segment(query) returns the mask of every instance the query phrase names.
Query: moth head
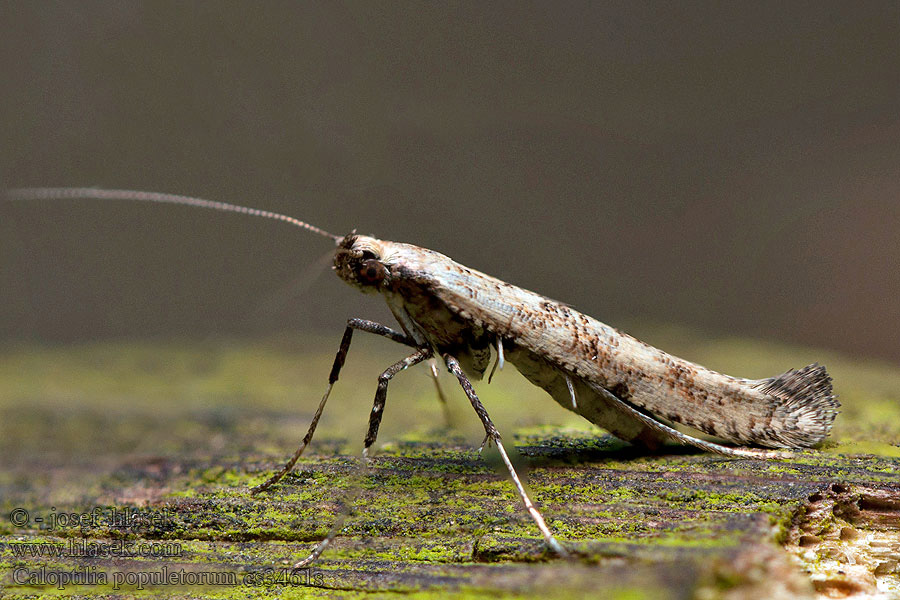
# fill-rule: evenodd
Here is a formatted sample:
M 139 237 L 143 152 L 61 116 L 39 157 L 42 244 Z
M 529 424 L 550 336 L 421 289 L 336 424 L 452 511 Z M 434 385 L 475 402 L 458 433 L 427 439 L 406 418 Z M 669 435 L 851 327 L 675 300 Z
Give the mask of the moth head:
M 380 288 L 390 277 L 390 269 L 382 260 L 385 248 L 383 242 L 371 237 L 358 235 L 353 232 L 343 238 L 339 244 L 334 257 L 333 268 L 341 279 L 365 292 L 377 292 Z

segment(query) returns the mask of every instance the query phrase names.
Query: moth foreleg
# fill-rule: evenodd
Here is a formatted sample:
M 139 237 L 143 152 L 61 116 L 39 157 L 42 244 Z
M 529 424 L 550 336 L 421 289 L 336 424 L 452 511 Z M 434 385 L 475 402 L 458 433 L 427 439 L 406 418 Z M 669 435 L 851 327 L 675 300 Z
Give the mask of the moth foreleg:
M 364 441 L 363 456 L 368 456 L 369 449 L 376 439 L 386 401 L 387 388 L 390 381 L 396 374 L 433 356 L 432 348 L 422 348 L 409 356 L 395 363 L 386 369 L 379 377 L 373 406 L 370 416 L 368 431 Z
M 311 422 L 308 430 L 299 447 L 282 468 L 263 483 L 250 488 L 250 493 L 255 494 L 267 489 L 279 481 L 291 470 L 310 442 L 317 426 L 334 384 L 338 379 L 349 349 L 354 329 L 359 330 L 383 336 L 403 344 L 415 347 L 415 342 L 406 335 L 381 324 L 363 319 L 353 318 L 348 321 L 337 353 L 334 360 L 326 389 Z
M 364 444 L 361 461 L 349 494 L 343 498 L 335 522 L 324 539 L 319 542 L 305 559 L 295 564 L 293 568 L 298 569 L 306 567 L 318 558 L 333 541 L 343 528 L 344 524 L 354 502 L 359 493 L 359 483 L 367 468 L 368 454 L 369 447 L 375 442 L 385 403 L 388 383 L 396 374 L 433 356 L 432 348 L 422 348 L 404 359 L 397 362 L 390 366 L 379 376 L 373 409 L 370 415 L 369 429 Z
M 304 568 L 319 558 L 324 551 L 333 541 L 341 531 L 348 516 L 350 515 L 352 507 L 356 500 L 360 492 L 360 482 L 367 469 L 367 459 L 364 455 L 360 460 L 351 485 L 349 493 L 340 500 L 335 522 L 324 539 L 317 544 L 306 558 L 293 565 L 293 569 L 300 569 Z
M 486 410 L 476 394 L 469 379 L 462 370 L 457 359 L 447 353 L 444 357 L 448 369 L 455 375 L 473 407 L 483 424 L 488 439 L 494 442 L 517 490 L 527 510 L 541 532 L 547 544 L 559 555 L 565 557 L 568 553 L 552 534 L 540 513 L 530 499 L 502 443 L 500 434 L 492 422 Z

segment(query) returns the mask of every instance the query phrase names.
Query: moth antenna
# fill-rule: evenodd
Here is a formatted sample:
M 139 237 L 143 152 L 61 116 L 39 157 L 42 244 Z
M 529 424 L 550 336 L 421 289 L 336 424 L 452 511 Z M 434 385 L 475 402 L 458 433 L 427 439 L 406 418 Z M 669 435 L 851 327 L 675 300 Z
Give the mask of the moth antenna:
M 290 216 L 270 211 L 221 202 L 174 194 L 128 190 L 117 190 L 90 188 L 19 188 L 5 191 L 5 196 L 12 200 L 97 199 L 134 201 L 175 204 L 243 214 L 281 221 L 329 238 L 338 243 L 344 238 Z

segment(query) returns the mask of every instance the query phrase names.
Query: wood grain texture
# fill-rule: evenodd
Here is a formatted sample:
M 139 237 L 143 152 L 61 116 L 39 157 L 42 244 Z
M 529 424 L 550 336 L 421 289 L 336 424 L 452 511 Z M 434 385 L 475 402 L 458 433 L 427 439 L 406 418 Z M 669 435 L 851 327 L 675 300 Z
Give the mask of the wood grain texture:
M 323 388 L 333 350 L 267 342 L 221 344 L 102 344 L 65 349 L 9 348 L 0 357 L 2 439 L 0 547 L 1 594 L 9 596 L 59 592 L 54 585 L 10 586 L 15 570 L 106 573 L 135 580 L 167 570 L 184 579 L 217 572 L 227 583 L 152 586 L 64 585 L 64 593 L 94 596 L 252 597 L 428 597 L 459 596 L 661 598 L 811 597 L 829 590 L 872 589 L 897 576 L 884 556 L 858 554 L 857 565 L 869 555 L 868 574 L 806 573 L 795 557 L 820 548 L 830 553 L 874 532 L 882 544 L 897 544 L 900 509 L 896 418 L 897 370 L 834 359 L 848 420 L 831 447 L 804 451 L 788 462 L 729 459 L 669 445 L 662 454 L 648 454 L 600 432 L 573 427 L 564 411 L 550 411 L 507 373 L 478 389 L 491 409 L 548 524 L 578 558 L 566 562 L 550 556 L 492 453 L 477 456 L 478 422 L 456 393 L 450 396 L 462 433 L 440 431 L 440 410 L 426 376 L 399 378 L 387 402 L 382 446 L 362 484 L 356 508 L 334 546 L 307 572 L 288 581 L 280 570 L 301 559 L 327 531 L 354 481 L 355 458 L 361 446 L 377 373 L 392 360 L 384 342 L 354 348 L 321 432 L 293 474 L 267 493 L 251 497 L 247 488 L 265 479 L 294 448 Z M 171 557 L 73 556 L 35 558 L 16 556 L 40 543 L 104 544 L 119 540 L 179 550 Z M 81 529 L 13 525 L 8 516 L 17 507 L 38 515 L 132 510 L 141 518 L 131 530 L 101 520 Z M 799 351 L 748 343 L 740 349 L 753 371 Z M 684 347 L 693 356 L 727 355 L 733 341 L 698 341 Z

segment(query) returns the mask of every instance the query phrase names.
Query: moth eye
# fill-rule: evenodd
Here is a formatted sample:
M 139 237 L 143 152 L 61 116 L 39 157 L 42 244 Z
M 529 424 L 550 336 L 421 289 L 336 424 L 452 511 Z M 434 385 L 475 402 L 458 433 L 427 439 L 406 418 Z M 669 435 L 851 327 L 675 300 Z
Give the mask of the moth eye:
M 363 261 L 358 271 L 358 278 L 361 283 L 368 284 L 376 284 L 383 280 L 386 272 L 384 266 L 378 261 L 373 259 Z

